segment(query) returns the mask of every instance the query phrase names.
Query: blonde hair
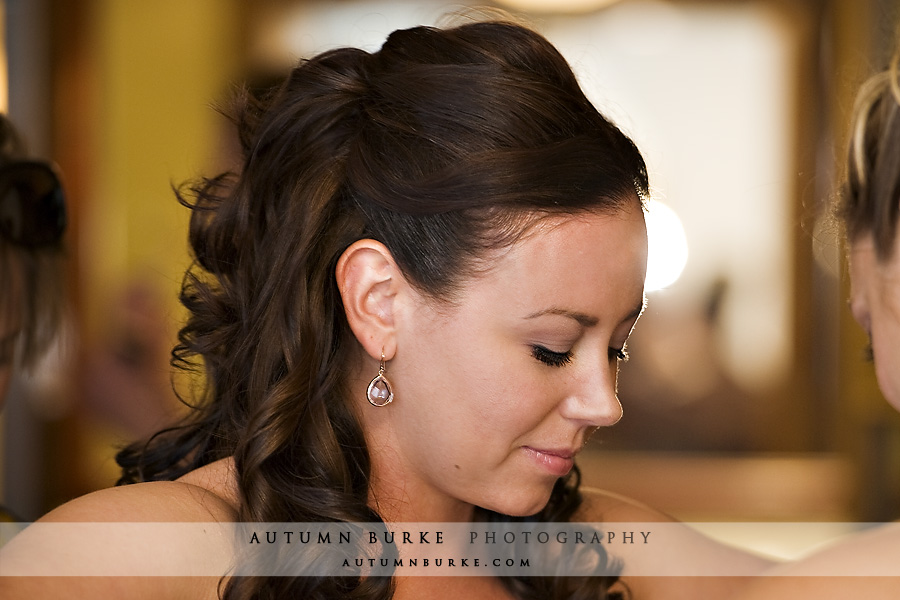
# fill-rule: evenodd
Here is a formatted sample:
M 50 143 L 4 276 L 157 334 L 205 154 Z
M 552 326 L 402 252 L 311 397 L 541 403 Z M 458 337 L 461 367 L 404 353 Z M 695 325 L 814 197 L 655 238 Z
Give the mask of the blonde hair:
M 847 173 L 839 204 L 838 216 L 843 223 L 848 240 L 852 242 L 864 235 L 872 235 L 879 260 L 887 260 L 892 254 L 900 211 L 900 45 L 887 69 L 871 77 L 860 88 L 854 105 L 847 165 Z

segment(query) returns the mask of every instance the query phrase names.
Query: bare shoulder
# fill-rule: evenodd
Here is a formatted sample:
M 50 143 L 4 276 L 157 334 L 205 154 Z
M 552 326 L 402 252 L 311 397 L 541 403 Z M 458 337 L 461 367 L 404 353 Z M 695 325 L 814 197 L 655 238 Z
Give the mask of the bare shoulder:
M 699 598 L 731 599 L 742 591 L 756 574 L 772 566 L 770 560 L 721 543 L 706 536 L 690 526 L 679 522 L 671 516 L 635 500 L 616 494 L 594 489 L 582 489 L 584 501 L 575 518 L 580 521 L 596 523 L 606 532 L 604 547 L 610 556 L 622 566 L 622 583 L 629 589 L 631 597 L 637 600 L 685 600 Z
M 896 560 L 900 550 L 900 524 L 892 523 L 875 528 L 866 532 L 850 536 L 802 559 L 781 565 L 768 572 L 769 576 L 757 578 L 741 597 L 741 600 L 768 600 L 791 599 L 842 600 L 849 597 L 862 597 L 875 600 L 900 598 L 900 563 Z
M 161 481 L 141 483 L 103 489 L 72 500 L 45 515 L 38 522 L 174 522 L 233 521 L 236 515 L 237 497 L 228 461 L 220 461 L 196 470 L 175 481 Z
M 127 598 L 215 598 L 219 577 L 209 573 L 224 573 L 217 567 L 231 560 L 227 524 L 235 520 L 236 503 L 227 463 L 206 466 L 177 481 L 151 482 L 104 489 L 73 500 L 55 509 L 25 529 L 0 549 L 0 575 L 16 575 L 0 578 L 0 595 L 5 599 L 108 597 Z M 169 572 L 201 574 L 197 576 L 161 577 L 156 575 Z M 196 570 L 181 569 L 186 564 L 192 569 L 199 556 L 202 561 Z M 224 525 L 209 527 L 210 522 Z

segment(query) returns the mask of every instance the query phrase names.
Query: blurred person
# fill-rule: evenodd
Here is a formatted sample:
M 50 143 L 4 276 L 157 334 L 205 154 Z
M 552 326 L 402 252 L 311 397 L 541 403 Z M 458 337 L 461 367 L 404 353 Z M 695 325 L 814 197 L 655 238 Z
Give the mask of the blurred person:
M 849 272 L 851 283 L 850 307 L 855 319 L 868 335 L 870 342 L 866 352 L 874 363 L 877 381 L 887 401 L 900 411 L 900 236 L 897 231 L 900 217 L 900 64 L 899 46 L 887 69 L 870 78 L 860 87 L 853 110 L 845 180 L 837 205 L 837 216 L 842 226 L 848 248 Z M 870 599 L 900 599 L 900 524 L 890 523 L 839 542 L 798 562 L 777 568 L 771 578 L 760 578 L 747 593 L 746 600 L 801 599 L 843 599 L 853 595 Z M 840 577 L 835 574 L 854 574 L 859 576 Z
M 50 163 L 26 158 L 24 145 L 8 117 L 0 113 L 0 411 L 3 408 L 14 370 L 19 367 L 29 370 L 33 369 L 56 335 L 63 303 L 62 258 L 62 236 L 66 223 L 64 194 L 58 174 Z M 17 520 L 11 511 L 0 504 L 0 522 Z
M 50 163 L 26 158 L 23 143 L 6 115 L 0 114 L 0 408 L 3 403 L 15 365 L 28 369 L 33 367 L 54 338 L 61 316 L 63 297 L 62 262 L 62 237 L 66 224 L 66 215 L 64 195 L 58 174 Z
M 575 458 L 594 431 L 615 424 L 622 414 L 615 384 L 628 337 L 643 310 L 647 252 L 644 206 L 649 187 L 644 160 L 632 141 L 587 100 L 562 55 L 538 33 L 510 22 L 488 21 L 444 29 L 419 27 L 394 32 L 376 53 L 345 47 L 302 61 L 262 103 L 246 94 L 238 98 L 235 117 L 245 157 L 240 172 L 202 179 L 178 196 L 192 210 L 190 240 L 195 260 L 180 295 L 190 315 L 174 352 L 175 366 L 202 371 L 207 385 L 186 421 L 120 452 L 121 485 L 85 496 L 54 510 L 11 542 L 2 558 L 23 565 L 111 555 L 94 537 L 26 549 L 43 524 L 110 521 L 376 524 L 431 523 L 481 524 L 668 522 L 668 517 L 630 500 L 581 486 Z M 608 551 L 602 545 L 591 548 L 598 577 L 495 577 L 490 570 L 468 577 L 316 576 L 0 578 L 3 598 L 61 597 L 324 598 L 727 598 L 744 582 L 738 578 L 628 576 L 639 557 L 634 545 Z M 665 558 L 672 572 L 684 559 L 756 572 L 769 563 L 696 535 Z M 187 542 L 168 540 L 156 553 L 193 549 Z

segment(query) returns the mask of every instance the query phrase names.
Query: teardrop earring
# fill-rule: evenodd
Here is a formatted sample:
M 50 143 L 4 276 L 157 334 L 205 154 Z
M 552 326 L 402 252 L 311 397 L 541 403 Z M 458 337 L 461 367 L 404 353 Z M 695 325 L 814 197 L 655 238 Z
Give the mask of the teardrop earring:
M 385 360 L 383 351 L 382 350 L 381 360 L 378 373 L 369 384 L 366 393 L 367 399 L 372 406 L 381 407 L 386 406 L 392 402 L 394 396 L 390 382 L 385 376 Z

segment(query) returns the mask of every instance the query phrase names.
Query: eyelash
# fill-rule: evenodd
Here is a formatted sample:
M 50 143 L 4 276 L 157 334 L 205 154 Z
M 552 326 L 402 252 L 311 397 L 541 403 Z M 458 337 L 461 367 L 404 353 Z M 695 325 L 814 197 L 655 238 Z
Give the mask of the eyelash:
M 868 343 L 863 350 L 863 359 L 867 362 L 874 363 L 874 352 L 872 344 Z
M 532 354 L 535 359 L 549 366 L 556 367 L 562 367 L 571 362 L 573 355 L 571 351 L 563 352 L 555 352 L 541 346 L 536 345 L 532 347 Z M 608 355 L 611 361 L 614 359 L 618 361 L 628 362 L 629 356 L 625 348 L 608 348 Z
M 534 345 L 532 348 L 532 354 L 535 359 L 551 367 L 561 367 L 571 362 L 573 355 L 571 351 L 561 352 L 554 352 L 542 346 Z

